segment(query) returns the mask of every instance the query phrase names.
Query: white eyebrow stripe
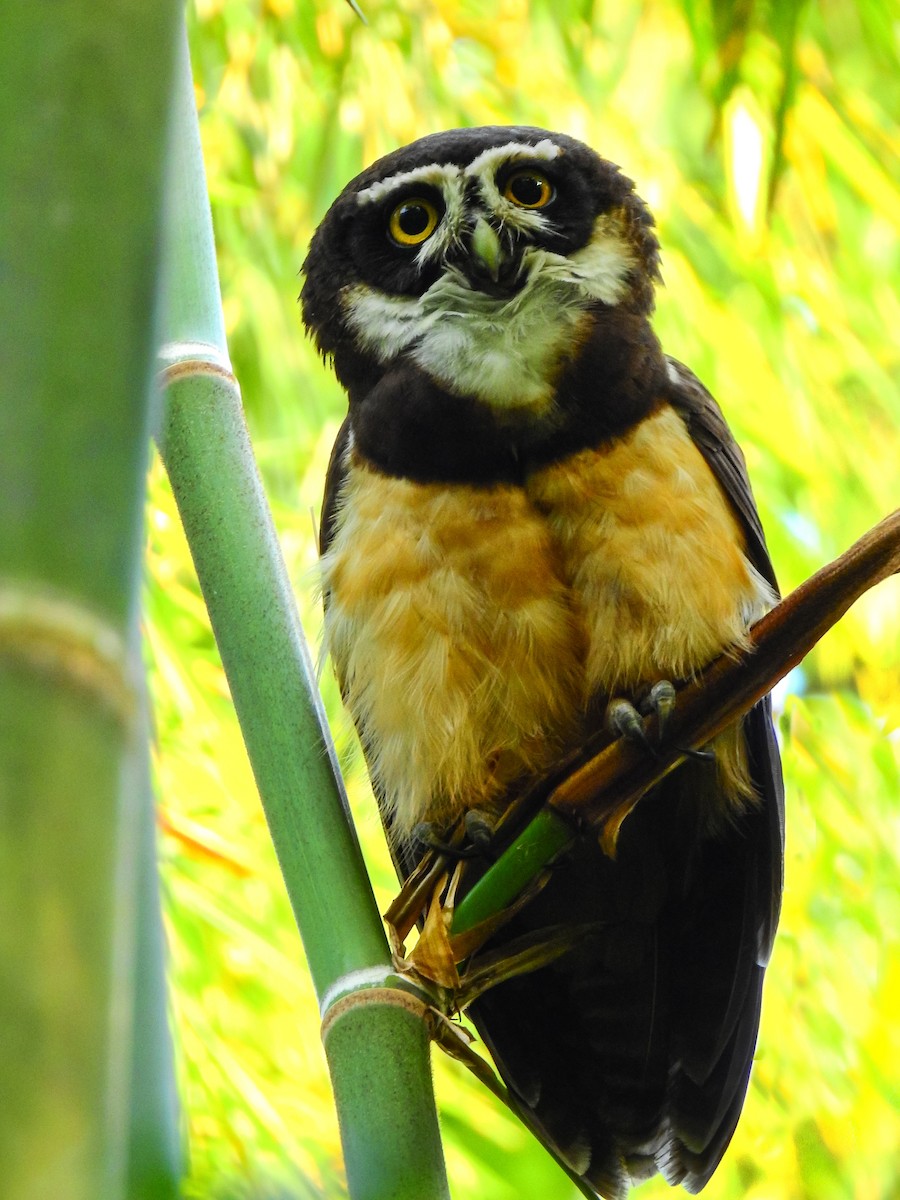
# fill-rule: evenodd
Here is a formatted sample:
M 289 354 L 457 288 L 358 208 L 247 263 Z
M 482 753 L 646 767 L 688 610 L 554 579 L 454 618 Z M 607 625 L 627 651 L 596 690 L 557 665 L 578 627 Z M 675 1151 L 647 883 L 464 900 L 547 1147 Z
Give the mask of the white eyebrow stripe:
M 502 224 L 527 233 L 539 233 L 547 229 L 550 223 L 544 213 L 516 205 L 501 195 L 496 183 L 496 175 L 501 166 L 524 159 L 530 160 L 553 161 L 561 152 L 558 147 L 547 138 L 535 145 L 510 142 L 503 146 L 491 148 L 477 157 L 466 170 L 466 175 L 477 179 L 481 194 L 491 211 L 498 216 Z
M 420 184 L 432 187 L 444 192 L 460 179 L 462 172 L 456 164 L 427 164 L 408 171 L 398 173 L 381 180 L 358 192 L 356 197 L 358 205 L 378 202 L 386 195 L 398 188 Z
M 442 191 L 445 207 L 445 211 L 433 234 L 422 243 L 417 255 L 417 264 L 420 269 L 432 259 L 439 259 L 458 242 L 463 221 L 464 211 L 465 187 L 460 173 L 456 178 L 448 180 Z
M 536 144 L 511 142 L 501 146 L 491 147 L 481 153 L 464 169 L 467 177 L 482 175 L 487 168 L 493 171 L 502 163 L 522 158 L 552 161 L 561 154 L 560 148 L 549 139 L 544 139 Z

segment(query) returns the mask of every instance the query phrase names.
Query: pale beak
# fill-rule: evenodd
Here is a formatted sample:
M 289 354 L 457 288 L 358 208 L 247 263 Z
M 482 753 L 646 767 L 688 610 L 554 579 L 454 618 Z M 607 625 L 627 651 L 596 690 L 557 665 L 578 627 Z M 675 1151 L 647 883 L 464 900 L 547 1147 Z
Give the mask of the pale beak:
M 504 242 L 489 222 L 483 217 L 478 217 L 472 231 L 465 258 L 460 265 L 473 288 L 495 298 L 507 298 L 519 291 L 526 281 L 527 275 L 522 271 L 521 246 L 517 247 L 513 242 Z
M 492 281 L 496 283 L 499 279 L 503 256 L 500 241 L 494 229 L 483 217 L 479 217 L 475 225 L 472 236 L 471 247 L 473 255 L 477 258 Z

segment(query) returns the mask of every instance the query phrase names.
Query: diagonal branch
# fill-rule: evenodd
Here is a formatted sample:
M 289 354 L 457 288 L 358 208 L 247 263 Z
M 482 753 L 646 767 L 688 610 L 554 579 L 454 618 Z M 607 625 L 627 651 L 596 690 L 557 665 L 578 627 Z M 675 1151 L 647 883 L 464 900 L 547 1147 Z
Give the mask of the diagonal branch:
M 597 825 L 604 850 L 613 856 L 619 827 L 644 794 L 682 761 L 684 747 L 700 747 L 745 713 L 793 669 L 864 592 L 900 570 L 900 513 L 899 509 L 869 531 L 836 560 L 819 570 L 751 628 L 748 651 L 715 659 L 697 678 L 684 685 L 661 740 L 654 716 L 647 720 L 647 734 L 658 748 L 655 758 L 624 739 L 602 734 L 536 784 L 515 805 L 500 830 L 507 849 L 458 905 L 453 925 L 454 934 L 470 928 L 508 904 L 534 876 L 574 838 L 573 820 Z M 510 845 L 510 830 L 519 833 Z
M 592 758 L 553 789 L 547 802 L 563 811 L 577 813 L 613 833 L 639 798 L 683 758 L 677 747 L 700 747 L 748 711 L 794 668 L 865 591 L 900 570 L 900 509 L 869 531 L 837 559 L 819 570 L 751 628 L 748 649 L 738 655 L 721 655 L 696 678 L 681 688 L 656 759 L 620 738 Z M 655 715 L 646 727 L 651 740 L 657 736 Z

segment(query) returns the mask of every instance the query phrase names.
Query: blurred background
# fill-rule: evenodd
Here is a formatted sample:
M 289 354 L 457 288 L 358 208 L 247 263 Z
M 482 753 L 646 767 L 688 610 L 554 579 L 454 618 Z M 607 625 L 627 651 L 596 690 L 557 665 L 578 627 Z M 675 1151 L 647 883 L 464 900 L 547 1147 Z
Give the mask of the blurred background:
M 688 363 L 716 395 L 745 451 L 781 586 L 788 591 L 900 503 L 900 129 L 900 9 L 896 1 L 618 0 L 361 0 L 368 24 L 338 0 L 192 0 L 189 29 L 230 347 L 258 457 L 314 654 L 320 637 L 314 534 L 327 456 L 345 407 L 344 397 L 304 336 L 298 312 L 299 273 L 311 232 L 343 185 L 372 159 L 425 133 L 460 125 L 524 122 L 574 134 L 623 167 L 657 215 L 666 287 L 659 294 L 656 326 L 666 350 Z M 897 1200 L 900 1179 L 900 579 L 870 592 L 777 692 L 788 794 L 787 881 L 782 925 L 767 983 L 759 1048 L 743 1122 L 707 1194 L 714 1200 Z M 312 989 L 167 481 L 158 463 L 153 467 L 148 527 L 147 640 L 156 717 L 156 779 L 163 831 L 164 882 L 177 1042 L 191 1151 L 191 1197 L 345 1196 L 338 1137 Z M 435 1076 L 453 1195 L 477 1200 L 566 1199 L 577 1193 L 537 1144 L 457 1065 L 435 1054 Z M 379 903 L 385 907 L 396 887 L 354 738 L 326 663 L 322 686 Z M 644 1200 L 670 1193 L 653 1182 L 637 1193 Z

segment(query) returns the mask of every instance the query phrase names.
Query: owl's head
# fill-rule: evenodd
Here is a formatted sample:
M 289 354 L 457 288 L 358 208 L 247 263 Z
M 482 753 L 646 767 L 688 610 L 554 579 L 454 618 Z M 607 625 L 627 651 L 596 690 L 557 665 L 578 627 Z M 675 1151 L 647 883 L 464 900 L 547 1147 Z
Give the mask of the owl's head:
M 472 396 L 497 408 L 541 407 L 547 403 L 560 366 L 578 345 L 591 318 L 613 310 L 636 319 L 650 314 L 658 271 L 658 248 L 650 213 L 620 170 L 575 139 L 536 128 L 499 126 L 458 130 L 427 136 L 379 160 L 347 185 L 318 228 L 304 266 L 303 317 L 321 352 L 333 358 L 337 373 L 350 391 L 370 385 L 395 362 L 408 357 L 448 391 Z

